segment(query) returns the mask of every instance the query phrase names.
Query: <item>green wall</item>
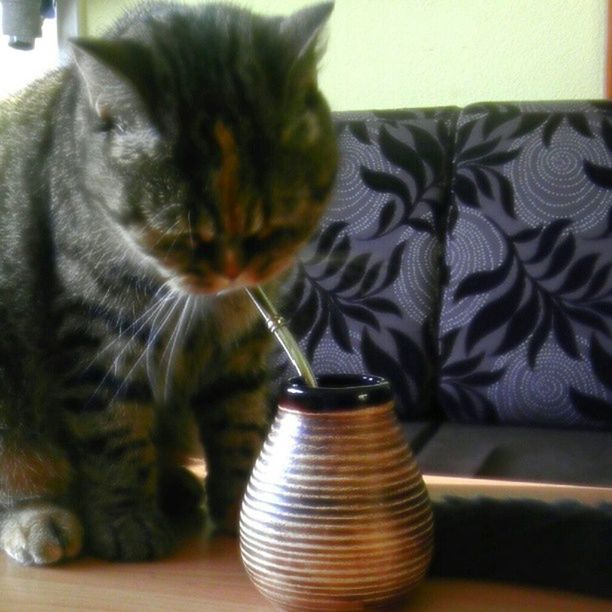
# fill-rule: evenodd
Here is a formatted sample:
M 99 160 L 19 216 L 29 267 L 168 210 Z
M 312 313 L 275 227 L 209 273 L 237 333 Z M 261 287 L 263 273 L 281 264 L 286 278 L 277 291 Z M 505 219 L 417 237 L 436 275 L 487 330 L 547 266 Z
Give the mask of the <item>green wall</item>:
M 449 105 L 464 105 L 473 101 L 601 98 L 604 92 L 604 65 L 606 0 L 338 0 L 330 24 L 328 51 L 322 65 L 320 83 L 334 110 Z M 124 0 L 87 0 L 84 18 L 88 33 L 97 34 L 131 2 Z M 242 0 L 241 5 L 266 13 L 287 13 L 316 0 Z

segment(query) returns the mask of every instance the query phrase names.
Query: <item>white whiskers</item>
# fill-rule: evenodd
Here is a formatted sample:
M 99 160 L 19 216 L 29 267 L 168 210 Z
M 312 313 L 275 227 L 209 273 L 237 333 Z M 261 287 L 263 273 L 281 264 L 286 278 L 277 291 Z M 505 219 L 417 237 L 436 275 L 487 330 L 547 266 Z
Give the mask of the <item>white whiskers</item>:
M 163 401 L 168 401 L 171 392 L 174 371 L 180 351 L 195 319 L 195 315 L 199 305 L 199 298 L 173 289 L 168 280 L 155 294 L 150 303 L 142 313 L 113 339 L 89 364 L 86 369 L 90 368 L 102 357 L 117 350 L 107 371 L 91 396 L 97 396 L 111 377 L 122 379 L 109 402 L 113 402 L 121 396 L 138 372 L 138 368 L 144 364 L 144 371 L 149 385 L 154 396 Z M 125 371 L 126 361 L 135 344 L 144 344 L 140 353 L 129 366 L 129 371 Z M 156 350 L 161 340 L 166 343 L 162 351 Z M 146 339 L 143 343 L 137 337 L 146 333 Z M 119 348 L 121 341 L 125 344 Z
M 194 317 L 195 308 L 198 299 L 194 296 L 186 296 L 181 313 L 169 339 L 168 340 L 160 361 L 160 367 L 165 363 L 165 376 L 163 389 L 161 395 L 164 401 L 168 401 L 172 390 L 172 381 L 178 355 L 186 337 L 191 327 Z

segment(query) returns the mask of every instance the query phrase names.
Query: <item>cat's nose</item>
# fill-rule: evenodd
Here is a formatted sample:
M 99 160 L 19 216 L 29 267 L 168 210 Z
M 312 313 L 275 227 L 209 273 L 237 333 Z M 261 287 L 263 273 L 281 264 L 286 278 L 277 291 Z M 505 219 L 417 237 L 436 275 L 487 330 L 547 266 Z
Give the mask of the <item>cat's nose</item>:
M 230 250 L 225 253 L 224 258 L 222 271 L 224 276 L 230 280 L 235 280 L 242 273 L 242 268 L 239 263 L 235 252 Z

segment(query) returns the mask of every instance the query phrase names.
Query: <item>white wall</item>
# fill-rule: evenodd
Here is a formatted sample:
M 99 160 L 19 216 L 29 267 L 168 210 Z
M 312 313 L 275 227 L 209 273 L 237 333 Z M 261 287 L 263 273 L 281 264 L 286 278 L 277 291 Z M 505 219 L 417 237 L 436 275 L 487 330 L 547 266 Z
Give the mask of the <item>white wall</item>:
M 463 105 L 476 101 L 494 100 L 599 98 L 604 96 L 604 67 L 606 0 L 337 0 L 331 21 L 328 53 L 322 65 L 321 85 L 335 110 L 450 105 Z M 99 33 L 129 2 L 125 0 L 87 0 L 86 24 L 90 32 Z M 239 4 L 267 13 L 286 13 L 317 0 L 242 0 Z

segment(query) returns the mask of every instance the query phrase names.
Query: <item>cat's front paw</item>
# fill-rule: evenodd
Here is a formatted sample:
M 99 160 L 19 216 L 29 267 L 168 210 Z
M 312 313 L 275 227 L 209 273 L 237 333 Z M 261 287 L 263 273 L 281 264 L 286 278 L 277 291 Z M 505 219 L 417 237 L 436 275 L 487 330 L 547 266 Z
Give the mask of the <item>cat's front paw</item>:
M 159 558 L 169 554 L 175 544 L 175 537 L 169 522 L 160 511 L 153 510 L 134 510 L 127 513 L 111 517 L 100 514 L 93 515 L 88 522 L 86 533 L 88 551 L 95 555 L 106 559 L 126 561 L 139 561 Z
M 62 507 L 49 503 L 32 504 L 8 511 L 4 517 L 0 526 L 0 546 L 14 559 L 21 563 L 31 565 L 42 565 L 55 563 L 75 556 L 81 551 L 83 536 L 83 529 L 80 521 L 74 513 Z

